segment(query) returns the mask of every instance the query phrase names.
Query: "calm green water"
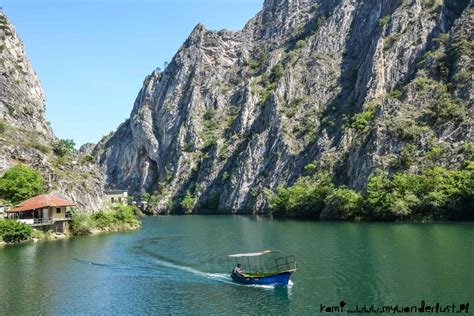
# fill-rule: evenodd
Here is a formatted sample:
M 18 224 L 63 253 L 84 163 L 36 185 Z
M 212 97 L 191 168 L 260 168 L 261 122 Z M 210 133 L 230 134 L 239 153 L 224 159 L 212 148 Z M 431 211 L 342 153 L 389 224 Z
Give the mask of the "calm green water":
M 415 305 L 423 299 L 430 303 L 455 304 L 470 302 L 469 316 L 474 313 L 474 224 L 372 224 L 326 223 L 269 220 L 260 218 L 231 216 L 146 217 L 141 231 L 111 234 L 0 248 L 0 315 L 33 314 L 128 314 L 161 314 L 165 313 L 218 314 L 228 313 L 303 314 L 319 314 L 320 304 L 335 305 L 344 300 L 350 308 L 357 304 L 394 304 Z M 296 254 L 300 270 L 292 276 L 293 284 L 290 288 L 250 287 L 233 284 L 228 278 L 226 253 L 261 250 L 276 249 Z

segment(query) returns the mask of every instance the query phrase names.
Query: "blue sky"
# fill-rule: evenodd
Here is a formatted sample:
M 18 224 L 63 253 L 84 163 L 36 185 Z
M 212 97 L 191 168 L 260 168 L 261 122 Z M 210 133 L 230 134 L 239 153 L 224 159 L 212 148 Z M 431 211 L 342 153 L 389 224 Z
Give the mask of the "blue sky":
M 129 116 L 133 103 L 145 76 L 171 59 L 197 23 L 201 22 L 209 29 L 223 29 L 238 30 L 261 9 L 264 0 L 43 0 L 0 0 L 0 4 L 23 40 L 28 56 L 42 83 L 46 98 L 46 115 L 58 137 L 73 139 L 78 146 L 87 142 L 97 142 L 103 136 L 112 131 Z

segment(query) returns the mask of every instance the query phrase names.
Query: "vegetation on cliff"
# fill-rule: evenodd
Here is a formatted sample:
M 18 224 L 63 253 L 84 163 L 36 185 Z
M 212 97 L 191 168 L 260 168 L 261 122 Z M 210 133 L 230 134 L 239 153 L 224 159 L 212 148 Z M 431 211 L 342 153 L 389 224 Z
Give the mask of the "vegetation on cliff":
M 135 196 L 148 191 L 155 198 L 146 205 L 149 212 L 184 214 L 204 212 L 229 213 L 270 213 L 265 193 L 282 185 L 271 204 L 276 216 L 301 216 L 325 219 L 374 219 L 393 220 L 437 218 L 461 219 L 470 214 L 466 211 L 455 212 L 454 208 L 463 205 L 468 190 L 429 185 L 440 173 L 447 178 L 445 186 L 464 186 L 459 174 L 465 175 L 472 151 L 472 64 L 474 13 L 471 1 L 384 1 L 377 6 L 365 1 L 265 1 L 263 9 L 239 32 L 212 32 L 199 24 L 164 71 L 147 77 L 137 98 L 129 119 L 97 145 L 94 152 L 110 184 L 116 187 L 128 187 Z M 386 194 L 379 201 L 369 189 L 380 177 L 386 185 L 377 192 Z M 311 163 L 317 165 L 319 178 L 305 174 L 305 166 Z M 404 188 L 403 181 L 413 182 L 421 188 Z
M 419 173 L 401 172 L 392 175 L 379 171 L 375 172 L 369 179 L 366 192 L 360 193 L 345 187 L 335 185 L 327 174 L 318 173 L 300 178 L 294 185 L 287 188 L 279 188 L 275 194 L 270 193 L 270 206 L 275 216 L 280 217 L 299 217 L 319 219 L 325 213 L 322 217 L 337 219 L 356 220 L 474 220 L 474 162 L 470 162 L 461 170 L 451 170 L 438 166 L 423 169 Z

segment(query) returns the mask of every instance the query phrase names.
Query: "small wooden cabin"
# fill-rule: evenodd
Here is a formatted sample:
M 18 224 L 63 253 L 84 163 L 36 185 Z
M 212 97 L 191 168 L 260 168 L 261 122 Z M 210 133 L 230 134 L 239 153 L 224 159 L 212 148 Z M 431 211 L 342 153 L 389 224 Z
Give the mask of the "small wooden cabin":
M 35 228 L 47 231 L 48 230 L 65 233 L 68 229 L 68 223 L 71 219 L 68 212 L 68 208 L 75 206 L 75 204 L 64 199 L 51 195 L 38 195 L 19 204 L 14 208 L 7 211 L 8 217 L 16 219 L 19 221 L 32 226 Z

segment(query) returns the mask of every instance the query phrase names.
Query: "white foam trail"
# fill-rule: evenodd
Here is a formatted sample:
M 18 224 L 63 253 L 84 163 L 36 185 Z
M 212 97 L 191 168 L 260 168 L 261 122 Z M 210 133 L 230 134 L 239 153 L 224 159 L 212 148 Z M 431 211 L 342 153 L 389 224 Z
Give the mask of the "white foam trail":
M 179 265 L 164 261 L 156 259 L 156 260 L 160 265 L 181 270 L 187 272 L 204 277 L 210 279 L 229 284 L 240 286 L 254 287 L 259 288 L 269 289 L 273 289 L 276 287 L 273 285 L 250 285 L 240 284 L 232 281 L 229 274 L 223 273 L 208 273 L 204 272 L 188 267 Z
M 194 274 L 202 276 L 210 278 L 208 277 L 212 276 L 212 274 L 203 272 L 192 268 L 175 264 L 165 261 L 156 259 L 156 260 L 160 265 L 165 266 L 171 268 L 177 269 Z
M 253 284 L 249 285 L 243 284 L 239 284 L 239 285 L 248 287 L 252 287 L 266 289 L 273 289 L 276 287 L 273 285 L 259 285 Z M 238 284 L 236 283 L 235 283 L 233 284 Z
M 254 284 L 250 285 L 237 283 L 232 280 L 229 274 L 225 273 L 208 273 L 204 272 L 188 267 L 157 259 L 154 260 L 162 266 L 170 268 L 177 269 L 203 277 L 228 284 L 236 286 L 242 286 L 259 288 L 268 289 L 273 289 L 276 287 L 273 285 L 258 285 Z M 89 261 L 78 259 L 72 259 L 89 265 L 94 265 L 113 268 L 127 269 L 132 270 L 137 269 L 143 269 L 143 267 L 132 267 L 123 265 L 111 264 L 106 264 Z M 292 287 L 293 283 L 290 279 L 288 284 L 288 288 Z

